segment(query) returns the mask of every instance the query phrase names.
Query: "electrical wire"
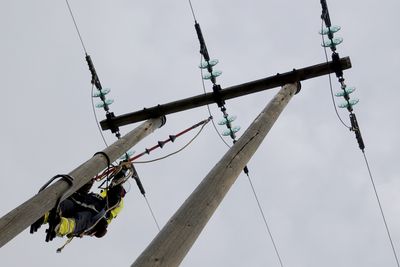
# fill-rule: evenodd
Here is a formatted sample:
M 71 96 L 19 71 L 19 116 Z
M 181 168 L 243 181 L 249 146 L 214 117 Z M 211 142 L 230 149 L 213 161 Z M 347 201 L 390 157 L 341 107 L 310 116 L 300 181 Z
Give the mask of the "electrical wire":
M 369 175 L 369 176 L 379 208 L 382 219 L 389 239 L 393 254 L 395 258 L 397 266 L 400 267 L 399 261 L 390 232 L 386 219 L 381 203 L 372 174 L 370 168 L 367 157 L 365 153 L 364 148 L 360 146 L 361 151 L 362 151 L 365 162 Z M 339 115 L 337 110 L 336 105 L 333 94 L 332 83 L 330 73 L 329 76 L 329 80 L 330 88 L 332 99 L 336 114 L 339 119 L 344 126 L 349 129 L 354 131 L 353 127 L 349 127 L 349 126 L 345 124 Z M 325 57 L 327 62 L 328 62 L 328 58 L 327 51 L 326 47 L 324 47 Z M 323 18 L 322 20 L 321 27 L 321 32 L 322 33 L 324 22 Z M 322 37 L 322 42 L 324 42 L 324 38 L 322 34 L 321 35 Z
M 268 233 L 279 261 L 281 267 L 283 267 L 283 263 L 278 250 L 267 221 L 261 205 L 257 195 L 249 174 L 247 170 L 245 172 L 248 178 L 254 196 L 258 206 L 258 208 L 263 219 L 267 232 Z M 219 132 L 217 128 L 213 119 L 211 119 L 214 128 L 217 134 L 223 142 L 228 148 L 232 148 L 231 147 L 223 138 Z M 204 81 L 203 76 L 203 70 L 204 69 L 200 68 L 200 73 L 202 84 L 204 94 L 206 94 L 206 90 Z M 209 117 L 214 118 L 214 117 L 211 112 L 209 105 L 207 105 L 208 113 L 209 113 Z M 191 3 L 191 1 L 189 0 L 190 7 L 191 7 L 194 19 L 196 20 L 193 9 Z M 203 56 L 201 53 L 200 60 L 200 66 L 203 60 Z M 247 168 L 246 166 L 245 171 Z
M 229 148 L 231 147 L 223 138 L 219 132 L 217 126 L 216 126 L 213 118 L 214 118 L 211 112 L 211 110 L 209 104 L 207 104 L 207 108 L 209 116 L 210 117 L 212 118 L 211 121 L 214 129 L 219 137 L 225 145 Z M 203 70 L 204 69 L 200 68 L 200 74 L 202 85 L 203 91 L 205 95 L 206 93 L 206 89 L 203 77 Z M 194 10 L 192 5 L 191 0 L 188 0 L 193 17 L 193 18 L 196 24 L 197 22 L 197 21 Z M 204 54 L 200 53 L 200 62 L 199 64 L 200 66 L 203 60 L 203 55 Z
M 198 132 L 188 143 L 178 150 L 167 155 L 162 157 L 151 160 L 145 161 L 134 161 L 131 163 L 137 164 L 141 164 L 150 163 L 162 160 L 178 153 L 182 151 L 190 145 L 200 134 L 201 133 L 205 126 L 208 122 L 207 122 L 203 124 Z
M 83 49 L 86 56 L 88 56 L 88 55 L 83 39 L 81 35 L 76 21 L 69 3 L 68 0 L 66 0 L 66 3 L 70 14 L 74 24 Z M 94 117 L 101 136 L 103 141 L 106 146 L 107 148 L 108 146 L 102 131 L 100 127 L 95 108 L 93 98 L 94 88 L 94 84 L 92 84 L 91 93 L 91 100 Z M 146 201 L 148 207 L 150 211 L 158 229 L 160 231 L 160 227 L 157 221 L 154 213 L 145 195 L 143 195 Z M 108 182 L 108 176 L 107 178 L 107 184 Z
M 279 261 L 281 267 L 283 267 L 283 263 L 277 247 L 272 234 L 262 207 L 259 200 L 250 176 L 249 173 L 246 173 L 250 185 L 254 196 L 258 206 L 258 208 L 262 216 L 265 226 L 265 227 L 273 245 L 274 249 Z
M 87 51 L 85 46 L 81 35 L 78 27 L 74 16 L 72 10 L 68 1 L 69 0 L 66 0 L 66 5 L 67 3 L 68 9 L 69 11 L 74 24 L 78 35 L 84 51 L 87 56 Z
M 394 245 L 390 232 L 386 219 L 377 190 L 375 184 L 374 179 L 372 175 L 365 151 L 363 150 L 362 152 L 366 165 L 369 175 L 372 186 L 378 203 L 380 211 L 385 227 L 391 246 L 396 262 L 398 267 L 400 267 L 399 261 L 398 258 Z
M 195 22 L 197 21 L 195 15 L 194 10 L 192 5 L 191 0 L 188 0 L 192 14 Z
M 335 100 L 333 90 L 331 74 L 328 74 L 330 90 L 332 101 L 335 111 L 335 112 L 337 116 L 340 121 L 346 128 L 351 129 L 343 120 L 340 116 L 337 109 Z M 327 63 L 329 62 L 327 51 L 327 49 L 328 48 L 324 47 L 325 58 Z M 323 28 L 324 23 L 323 19 L 322 21 L 321 28 L 321 33 Z M 324 42 L 324 38 L 322 34 L 322 42 Z
M 161 229 L 157 220 L 153 211 L 152 207 L 151 207 L 147 198 L 144 194 L 143 196 L 144 198 L 150 211 L 154 221 L 156 225 L 158 230 L 160 231 Z
M 85 54 L 87 55 L 87 51 L 82 37 L 80 33 L 79 28 L 76 21 L 74 16 L 70 5 L 68 0 L 65 0 L 66 3 L 71 17 L 73 21 L 75 28 L 81 43 L 83 49 Z M 94 84 L 92 84 L 91 91 L 91 102 L 94 116 L 96 123 L 103 141 L 106 146 L 107 148 L 108 146 L 108 145 L 103 134 L 101 129 L 99 123 L 95 109 L 93 98 L 94 88 Z

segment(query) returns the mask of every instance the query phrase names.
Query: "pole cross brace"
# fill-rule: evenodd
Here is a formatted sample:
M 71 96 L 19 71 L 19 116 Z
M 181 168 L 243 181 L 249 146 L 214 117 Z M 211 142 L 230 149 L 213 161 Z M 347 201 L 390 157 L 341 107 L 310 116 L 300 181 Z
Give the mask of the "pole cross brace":
M 182 111 L 214 103 L 217 103 L 217 99 L 222 101 L 278 87 L 291 83 L 296 83 L 305 80 L 321 76 L 351 68 L 351 62 L 349 57 L 344 57 L 337 60 L 319 64 L 300 69 L 294 69 L 291 71 L 284 73 L 279 73 L 273 76 L 253 81 L 219 90 L 217 97 L 215 92 L 211 92 L 180 100 L 161 105 L 159 105 L 149 108 L 111 118 L 112 123 L 111 125 L 110 120 L 104 120 L 100 122 L 100 124 L 103 130 L 107 130 L 114 126 L 118 127 L 148 119 Z

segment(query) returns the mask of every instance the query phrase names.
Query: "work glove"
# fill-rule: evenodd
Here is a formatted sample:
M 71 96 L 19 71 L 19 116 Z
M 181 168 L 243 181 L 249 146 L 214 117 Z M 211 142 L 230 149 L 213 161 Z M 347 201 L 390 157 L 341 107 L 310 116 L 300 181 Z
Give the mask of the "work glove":
M 38 231 L 38 230 L 44 222 L 45 218 L 43 215 L 42 217 L 41 217 L 30 226 L 30 233 L 32 234 Z
M 46 231 L 46 237 L 45 241 L 47 242 L 51 241 L 56 237 L 56 233 L 55 229 L 58 224 L 60 223 L 61 219 L 60 214 L 59 216 L 58 212 L 54 209 L 50 211 L 49 218 L 49 227 Z

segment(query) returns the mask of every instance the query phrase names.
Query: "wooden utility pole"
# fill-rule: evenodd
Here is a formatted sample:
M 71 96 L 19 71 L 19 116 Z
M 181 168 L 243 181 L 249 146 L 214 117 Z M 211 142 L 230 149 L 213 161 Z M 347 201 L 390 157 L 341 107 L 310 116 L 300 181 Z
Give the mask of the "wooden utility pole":
M 107 158 L 104 154 L 108 156 L 109 160 L 113 162 L 141 140 L 156 129 L 162 126 L 165 122 L 165 117 L 152 119 L 145 122 L 105 149 L 99 154 L 97 154 L 68 174 L 75 179 L 71 187 L 66 181 L 61 180 L 48 187 L 7 214 L 0 219 L 0 247 L 1 247 L 37 220 L 46 212 L 53 208 L 57 200 L 63 195 L 67 197 L 76 191 L 104 169 L 108 167 L 108 162 Z
M 243 136 L 229 151 L 204 180 L 162 231 L 148 248 L 138 259 L 134 266 L 148 266 L 159 265 L 167 262 L 174 266 L 179 264 L 228 190 L 257 148 L 282 110 L 296 90 L 297 82 L 346 69 L 351 68 L 350 58 L 346 57 L 337 60 L 296 70 L 235 86 L 215 92 L 197 96 L 146 109 L 116 117 L 111 117 L 101 122 L 102 129 L 112 129 L 116 127 L 143 120 L 148 120 L 103 151 L 112 162 L 158 127 L 162 126 L 165 121 L 164 115 L 193 108 L 244 95 L 285 85 L 280 92 L 253 123 Z M 51 209 L 61 197 L 67 197 L 76 191 L 107 166 L 107 157 L 102 154 L 97 154 L 67 175 L 74 178 L 73 184 L 69 185 L 66 181 L 61 180 L 48 187 L 7 214 L 0 219 L 0 248 Z M 208 188 L 208 184 L 218 185 L 215 190 Z M 201 195 L 206 193 L 208 197 L 206 202 Z M 181 245 L 174 245 L 172 250 L 170 246 L 176 241 Z M 195 212 L 199 207 L 202 214 Z
M 259 146 L 288 102 L 299 88 L 300 83 L 286 84 L 270 102 L 240 138 L 214 167 L 195 190 L 172 217 L 150 244 L 131 266 L 135 267 L 166 266 L 172 267 L 179 265 L 221 202 L 228 191 Z

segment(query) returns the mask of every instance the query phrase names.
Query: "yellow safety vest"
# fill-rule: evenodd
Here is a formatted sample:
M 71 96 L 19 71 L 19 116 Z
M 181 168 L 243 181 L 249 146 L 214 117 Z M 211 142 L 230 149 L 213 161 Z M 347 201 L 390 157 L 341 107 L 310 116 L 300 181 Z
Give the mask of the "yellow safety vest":
M 117 216 L 123 208 L 124 206 L 124 202 L 122 197 L 121 199 L 117 205 L 110 210 L 110 215 L 107 219 L 107 223 L 110 224 L 113 219 L 117 217 Z M 103 198 L 105 198 L 107 194 L 106 192 L 108 192 L 105 190 L 101 192 L 100 195 Z

